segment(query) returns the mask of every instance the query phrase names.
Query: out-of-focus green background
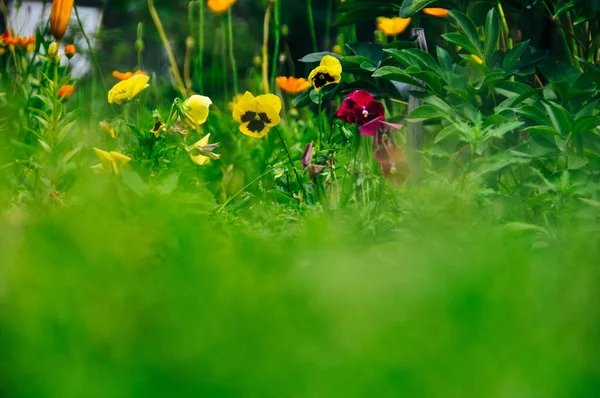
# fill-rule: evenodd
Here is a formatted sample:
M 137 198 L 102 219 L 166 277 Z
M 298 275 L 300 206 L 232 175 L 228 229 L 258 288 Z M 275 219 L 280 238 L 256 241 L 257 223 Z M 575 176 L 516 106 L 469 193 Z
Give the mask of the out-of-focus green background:
M 593 397 L 600 388 L 598 361 L 598 287 L 600 244 L 588 236 L 598 236 L 598 224 L 581 222 L 594 217 L 593 211 L 576 210 L 563 221 L 561 233 L 509 222 L 510 208 L 477 208 L 477 197 L 449 191 L 406 191 L 399 200 L 386 196 L 382 205 L 397 207 L 396 219 L 377 219 L 376 211 L 348 209 L 331 217 L 307 214 L 304 222 L 288 218 L 280 209 L 257 205 L 240 218 L 208 212 L 212 199 L 207 195 L 134 198 L 107 180 L 103 185 L 96 178 L 75 188 L 81 202 L 59 210 L 4 208 L 0 216 L 0 397 L 148 397 L 183 396 L 222 397 Z M 372 229 L 396 225 L 375 237 Z

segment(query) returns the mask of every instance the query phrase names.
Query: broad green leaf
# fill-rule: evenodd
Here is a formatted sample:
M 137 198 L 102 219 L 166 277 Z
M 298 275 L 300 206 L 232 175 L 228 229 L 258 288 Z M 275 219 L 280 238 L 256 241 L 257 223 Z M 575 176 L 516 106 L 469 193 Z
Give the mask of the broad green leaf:
M 457 130 L 455 126 L 451 124 L 440 131 L 436 136 L 434 140 L 434 143 L 438 143 L 444 139 L 445 138 L 457 132 Z
M 525 50 L 529 44 L 529 40 L 524 42 L 519 43 L 506 53 L 503 60 L 502 65 L 502 69 L 508 71 L 513 68 L 518 64 L 520 58 Z
M 543 101 L 542 103 L 548 113 L 552 124 L 554 128 L 558 131 L 564 136 L 570 133 L 573 125 L 573 118 L 566 109 L 559 105 L 553 102 L 547 101 Z
M 307 63 L 311 63 L 320 62 L 323 57 L 327 55 L 333 56 L 334 57 L 338 59 L 344 58 L 340 55 L 335 53 L 324 51 L 325 52 L 320 52 L 308 54 L 298 60 L 300 62 Z
M 411 74 L 416 78 L 424 82 L 433 92 L 438 93 L 442 93 L 442 85 L 441 80 L 439 76 L 433 72 L 429 71 L 423 72 L 418 72 Z
M 410 17 L 420 11 L 428 5 L 438 0 L 404 0 L 399 10 L 399 15 L 404 18 Z
M 482 57 L 480 42 L 479 35 L 476 27 L 472 20 L 465 14 L 459 11 L 455 10 L 449 11 L 450 16 L 455 19 L 458 25 L 472 45 L 477 51 L 472 54 L 477 54 L 481 59 Z
M 38 141 L 42 147 L 46 152 L 51 153 L 53 152 L 52 149 L 49 144 L 48 144 L 44 141 L 42 139 L 38 139 Z
M 577 134 L 581 134 L 586 133 L 593 130 L 598 126 L 600 126 L 600 114 L 595 116 L 584 116 L 576 120 L 573 126 L 573 133 Z
M 404 51 L 412 57 L 418 60 L 419 63 L 426 68 L 434 72 L 439 75 L 441 74 L 441 70 L 439 65 L 429 53 L 419 49 L 407 49 L 402 51 Z
M 552 154 L 558 154 L 558 150 L 554 147 L 550 147 L 542 145 L 535 140 L 531 139 L 526 142 L 511 149 L 510 152 L 516 155 L 520 156 L 536 158 L 541 157 L 545 157 Z
M 513 131 L 524 125 L 524 122 L 516 121 L 512 121 L 499 126 L 489 127 L 486 131 L 486 135 L 497 138 L 500 138 L 510 131 Z
M 416 98 L 420 99 L 424 102 L 434 106 L 440 109 L 448 114 L 455 114 L 455 110 L 447 103 L 437 96 L 432 94 L 420 91 L 411 91 L 409 94 Z
M 589 164 L 589 160 L 583 156 L 582 156 L 570 155 L 572 156 L 568 156 L 568 169 L 571 170 L 577 170 L 582 168 Z
M 484 52 L 486 64 L 489 64 L 490 61 L 495 52 L 499 39 L 499 22 L 494 7 L 487 14 L 485 31 Z
M 551 121 L 546 113 L 538 107 L 533 105 L 524 105 L 524 106 L 514 109 L 514 111 L 541 125 L 551 125 Z
M 373 73 L 372 77 L 381 78 L 397 81 L 409 84 L 418 87 L 424 88 L 423 84 L 419 82 L 407 73 L 402 69 L 398 67 L 390 66 L 385 66 L 380 68 Z
M 439 64 L 440 65 L 442 70 L 447 73 L 452 73 L 453 67 L 453 63 L 451 58 L 449 54 L 446 50 L 439 46 L 437 46 L 437 56 Z
M 559 133 L 554 127 L 542 125 L 537 125 L 539 126 L 533 126 L 523 129 L 523 131 L 529 134 L 549 137 L 553 137 L 554 136 L 559 135 Z
M 457 33 L 447 33 L 442 35 L 445 40 L 461 47 L 470 54 L 474 54 L 481 58 L 482 55 L 479 49 L 465 36 L 461 34 Z
M 410 122 L 418 122 L 435 119 L 447 118 L 447 114 L 438 108 L 434 106 L 430 105 L 423 105 L 413 110 L 408 116 L 407 114 L 406 120 Z

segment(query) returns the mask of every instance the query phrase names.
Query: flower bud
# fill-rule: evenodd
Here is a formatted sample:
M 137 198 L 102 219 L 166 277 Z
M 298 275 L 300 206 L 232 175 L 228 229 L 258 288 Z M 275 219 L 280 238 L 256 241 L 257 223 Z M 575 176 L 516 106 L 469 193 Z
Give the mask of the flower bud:
M 73 45 L 75 44 L 67 44 L 65 48 L 65 55 L 70 59 L 74 56 L 76 52 L 76 47 Z
M 262 59 L 260 55 L 256 54 L 253 58 L 253 65 L 258 68 L 262 65 Z
M 283 24 L 281 27 L 281 34 L 283 37 L 287 37 L 289 34 L 289 28 L 287 24 Z
M 51 32 L 56 40 L 60 40 L 64 35 L 68 26 L 73 8 L 74 0 L 53 0 L 52 5 L 50 17 L 50 22 Z
M 48 50 L 48 55 L 51 57 L 56 57 L 58 54 L 59 49 L 59 45 L 57 41 L 54 41 L 49 45 Z
M 135 48 L 137 52 L 142 52 L 144 49 L 144 43 L 141 39 L 137 39 L 135 42 Z
M 186 41 L 186 49 L 193 49 L 194 45 L 194 41 L 193 37 L 189 36 L 187 36 Z

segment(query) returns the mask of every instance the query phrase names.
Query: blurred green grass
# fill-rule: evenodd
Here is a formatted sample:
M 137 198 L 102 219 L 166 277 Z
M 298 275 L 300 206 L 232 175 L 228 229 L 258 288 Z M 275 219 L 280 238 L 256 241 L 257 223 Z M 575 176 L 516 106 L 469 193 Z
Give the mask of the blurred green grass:
M 3 206 L 0 218 L 0 396 L 13 397 L 153 397 L 176 396 L 230 397 L 463 397 L 593 397 L 600 389 L 598 287 L 600 249 L 596 221 L 565 217 L 564 224 L 550 235 L 527 229 L 504 227 L 503 216 L 513 208 L 479 207 L 455 193 L 423 190 L 399 192 L 400 202 L 395 204 L 393 227 L 379 234 L 364 228 L 365 215 L 354 209 L 339 210 L 335 215 L 305 214 L 301 221 L 287 219 L 277 207 L 257 206 L 260 217 L 214 214 L 205 203 L 175 194 L 170 196 L 125 197 L 108 181 L 91 180 L 76 189 L 79 199 L 64 208 Z

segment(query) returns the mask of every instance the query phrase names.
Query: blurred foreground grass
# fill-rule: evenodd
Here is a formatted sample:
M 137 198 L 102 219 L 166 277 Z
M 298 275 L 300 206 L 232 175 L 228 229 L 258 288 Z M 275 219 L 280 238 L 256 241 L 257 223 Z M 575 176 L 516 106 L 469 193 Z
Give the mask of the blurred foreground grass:
M 565 218 L 560 229 L 546 233 L 517 224 L 507 227 L 501 218 L 513 209 L 480 208 L 454 192 L 404 191 L 395 211 L 394 227 L 375 235 L 364 226 L 365 214 L 350 209 L 327 216 L 309 213 L 299 222 L 268 206 L 256 206 L 254 219 L 238 219 L 227 213 L 216 215 L 200 199 L 181 196 L 126 197 L 110 183 L 79 186 L 78 201 L 65 208 L 29 208 L 4 206 L 0 218 L 0 397 L 439 397 L 592 397 L 600 391 L 598 286 L 600 250 L 597 219 Z

